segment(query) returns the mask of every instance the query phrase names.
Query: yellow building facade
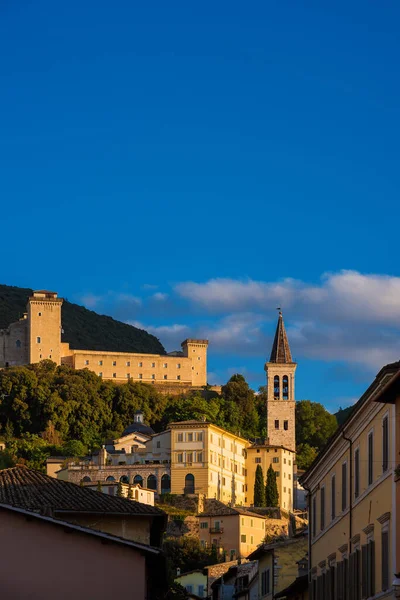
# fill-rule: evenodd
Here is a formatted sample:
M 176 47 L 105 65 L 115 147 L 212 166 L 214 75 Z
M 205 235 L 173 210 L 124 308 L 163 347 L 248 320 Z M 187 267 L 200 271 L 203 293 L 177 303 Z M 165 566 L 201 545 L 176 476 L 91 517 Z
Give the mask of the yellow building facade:
M 61 342 L 62 327 L 61 314 L 63 300 L 54 292 L 42 290 L 34 292 L 28 300 L 27 312 L 21 320 L 0 331 L 0 367 L 15 366 L 36 363 L 49 358 L 58 365 L 65 364 L 75 369 L 89 369 L 102 378 L 124 383 L 130 380 L 139 381 L 171 389 L 185 389 L 193 387 L 204 387 L 207 383 L 207 340 L 188 339 L 182 342 L 182 351 L 164 355 L 71 349 L 67 343 Z
M 256 444 L 248 447 L 246 451 L 247 456 L 246 461 L 246 471 L 247 475 L 246 480 L 247 491 L 246 498 L 246 505 L 252 506 L 254 502 L 254 493 L 255 475 L 258 464 L 262 468 L 264 479 L 266 482 L 267 471 L 271 465 L 275 472 L 279 496 L 279 506 L 284 509 L 288 510 L 292 510 L 293 506 L 293 466 L 295 459 L 295 452 L 286 448 L 260 444 Z
M 313 599 L 327 597 L 347 599 L 380 598 L 393 598 L 392 580 L 396 567 L 396 498 L 393 477 L 396 462 L 395 445 L 395 406 L 380 403 L 382 399 L 399 375 L 400 363 L 385 366 L 356 405 L 352 413 L 300 480 L 308 492 L 310 527 L 309 561 L 310 565 L 310 589 Z
M 215 512 L 198 514 L 199 526 L 199 536 L 201 546 L 209 548 L 213 546 L 221 552 L 224 551 L 228 560 L 233 560 L 246 557 L 258 547 L 265 540 L 265 525 L 266 517 L 255 513 L 238 508 L 223 507 L 219 510 L 217 515 Z
M 172 494 L 191 493 L 201 494 L 208 498 L 215 498 L 225 503 L 230 503 L 240 505 L 245 503 L 246 493 L 245 488 L 246 478 L 245 463 L 246 449 L 249 445 L 248 441 L 210 423 L 201 421 L 183 421 L 170 424 L 171 436 L 171 490 Z

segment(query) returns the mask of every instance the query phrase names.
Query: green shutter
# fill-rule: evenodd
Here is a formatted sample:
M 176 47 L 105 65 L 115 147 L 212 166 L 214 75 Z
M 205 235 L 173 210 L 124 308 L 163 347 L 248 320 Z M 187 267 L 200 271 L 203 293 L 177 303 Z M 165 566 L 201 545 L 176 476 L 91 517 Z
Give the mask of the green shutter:
M 382 591 L 388 590 L 389 586 L 389 531 L 384 531 L 381 535 L 382 557 Z
M 367 545 L 363 545 L 362 548 L 362 599 L 367 598 L 368 593 L 367 584 L 368 580 L 367 575 Z

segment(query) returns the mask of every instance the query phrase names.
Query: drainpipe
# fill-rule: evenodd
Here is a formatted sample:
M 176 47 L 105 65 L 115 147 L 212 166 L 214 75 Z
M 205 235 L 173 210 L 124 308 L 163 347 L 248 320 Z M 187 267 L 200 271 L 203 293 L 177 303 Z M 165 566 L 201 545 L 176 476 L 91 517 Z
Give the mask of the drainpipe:
M 312 564 L 312 544 L 311 540 L 312 536 L 312 521 L 313 517 L 312 512 L 312 498 L 311 489 L 306 486 L 307 485 L 302 484 L 302 486 L 308 493 L 308 531 L 309 529 L 308 536 L 308 573 L 309 593 L 311 589 L 312 578 L 311 580 Z M 311 599 L 311 594 L 309 594 L 309 595 Z
M 352 490 L 353 468 L 353 443 L 351 439 L 346 437 L 344 431 L 342 433 L 343 439 L 349 443 L 350 457 L 349 480 L 350 480 L 349 491 L 349 555 L 350 555 L 352 548 L 351 549 L 352 529 Z

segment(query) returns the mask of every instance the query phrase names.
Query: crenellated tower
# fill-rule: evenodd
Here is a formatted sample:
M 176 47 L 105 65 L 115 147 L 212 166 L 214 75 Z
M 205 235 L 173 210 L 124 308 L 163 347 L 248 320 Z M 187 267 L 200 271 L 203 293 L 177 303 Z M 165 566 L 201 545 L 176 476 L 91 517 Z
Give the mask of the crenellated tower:
M 295 373 L 297 364 L 293 361 L 281 311 L 280 311 L 270 359 L 264 366 L 267 376 L 267 433 L 270 445 L 283 446 L 293 451 L 296 449 L 295 428 Z

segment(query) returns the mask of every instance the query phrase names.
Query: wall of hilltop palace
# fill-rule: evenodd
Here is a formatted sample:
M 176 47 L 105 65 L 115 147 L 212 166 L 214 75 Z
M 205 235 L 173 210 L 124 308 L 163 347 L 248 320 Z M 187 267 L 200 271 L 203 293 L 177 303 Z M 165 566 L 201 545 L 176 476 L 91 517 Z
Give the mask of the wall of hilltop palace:
M 0 367 L 14 366 L 26 364 L 29 362 L 29 346 L 28 321 L 25 316 L 24 318 L 12 324 L 6 329 L 0 329 Z

